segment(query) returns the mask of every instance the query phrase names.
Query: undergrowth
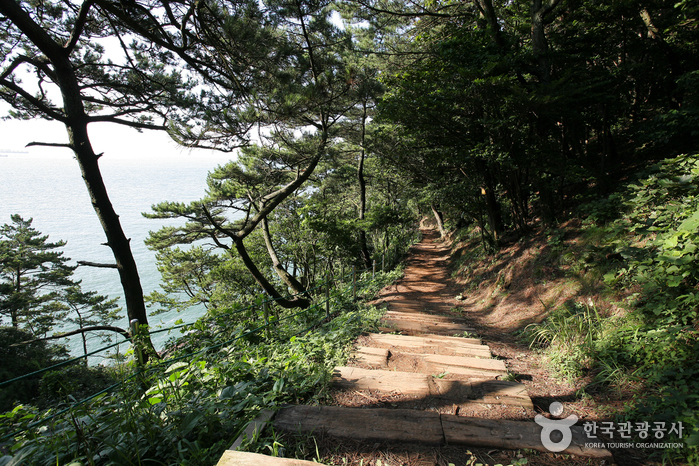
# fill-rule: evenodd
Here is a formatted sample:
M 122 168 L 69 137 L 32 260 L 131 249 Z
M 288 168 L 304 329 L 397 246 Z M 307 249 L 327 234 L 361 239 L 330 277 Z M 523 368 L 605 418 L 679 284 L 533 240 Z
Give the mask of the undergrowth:
M 551 312 L 544 322 L 528 326 L 524 334 L 530 345 L 543 348 L 554 366 L 566 377 L 578 377 L 586 374 L 594 376 L 588 390 L 604 387 L 633 393 L 631 401 L 619 415 L 620 421 L 682 423 L 684 428 L 682 438 L 668 438 L 686 445 L 681 449 L 663 451 L 663 460 L 672 462 L 676 460 L 699 464 L 699 313 L 699 155 L 686 155 L 663 161 L 639 176 L 637 180 L 607 198 L 587 204 L 581 208 L 581 216 L 586 217 L 583 227 L 583 246 L 562 254 L 572 271 L 596 275 L 609 291 L 625 297 L 622 305 L 627 312 L 619 315 L 604 315 L 591 303 L 571 302 Z
M 269 332 L 252 330 L 261 327 L 260 311 L 247 313 L 235 308 L 202 318 L 177 341 L 173 341 L 167 362 L 152 361 L 145 372 L 135 376 L 136 367 L 126 364 L 113 369 L 118 380 L 126 380 L 122 385 L 37 426 L 30 427 L 34 421 L 48 418 L 66 405 L 58 404 L 51 409 L 43 410 L 31 405 L 21 405 L 0 416 L 0 433 L 4 436 L 16 432 L 9 440 L 4 440 L 0 465 L 51 465 L 71 463 L 85 465 L 163 465 L 168 464 L 191 465 L 215 464 L 223 452 L 262 408 L 275 409 L 286 403 L 299 403 L 323 398 L 334 367 L 345 362 L 349 346 L 357 335 L 378 323 L 381 311 L 354 301 L 346 288 L 345 293 L 332 299 L 331 316 L 324 319 L 326 309 L 322 305 L 297 315 L 280 312 L 278 324 Z M 369 297 L 398 278 L 402 271 L 366 275 L 360 281 L 359 296 Z

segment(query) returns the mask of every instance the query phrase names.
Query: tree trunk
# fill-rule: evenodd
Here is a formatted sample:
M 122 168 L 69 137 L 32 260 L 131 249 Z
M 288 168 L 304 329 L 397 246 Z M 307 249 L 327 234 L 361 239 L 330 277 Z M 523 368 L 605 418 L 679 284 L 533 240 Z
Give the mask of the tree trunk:
M 489 168 L 486 164 L 482 164 L 482 171 L 484 179 L 484 185 L 481 189 L 481 193 L 485 196 L 486 211 L 489 225 L 491 229 L 493 239 L 496 245 L 498 244 L 500 234 L 503 230 L 501 206 L 496 197 L 495 192 L 493 178 L 490 172 Z
M 273 268 L 282 281 L 295 293 L 305 293 L 306 291 L 299 281 L 295 277 L 288 273 L 279 260 L 271 240 L 271 236 L 269 232 L 269 227 L 267 218 L 266 217 L 262 220 L 263 234 L 268 253 L 268 254 L 272 260 Z
M 98 157 L 93 150 L 87 132 L 87 124 L 76 118 L 77 122 L 73 121 L 66 124 L 71 146 L 75 154 L 93 206 L 107 239 L 107 245 L 112 251 L 116 264 L 123 290 L 129 320 L 138 319 L 139 327 L 148 325 L 147 313 L 144 298 L 137 267 L 130 246 L 130 240 L 126 236 L 120 224 L 119 217 L 114 210 L 110 200 L 98 166 Z M 146 338 L 146 348 L 141 349 L 146 363 L 150 356 L 158 356 L 149 338 Z
M 310 306 L 310 300 L 297 296 L 290 299 L 284 298 L 266 278 L 260 271 L 249 256 L 244 245 L 243 240 L 235 240 L 234 243 L 236 250 L 244 264 L 256 281 L 269 296 L 275 300 L 275 302 L 285 308 L 306 308 Z
M 12 325 L 15 328 L 19 328 L 19 322 L 18 318 L 19 314 L 19 310 L 15 306 L 11 306 L 10 310 Z M 17 282 L 15 290 L 15 294 L 19 295 L 21 288 L 21 268 L 17 267 Z
M 546 16 L 557 6 L 560 0 L 533 0 L 531 10 L 531 31 L 532 51 L 535 61 L 536 59 L 535 68 L 540 82 L 546 84 L 550 83 L 551 79 L 551 67 L 548 52 L 548 44 L 545 33 Z
M 443 222 L 443 217 L 442 213 L 437 210 L 433 204 L 430 204 L 430 206 L 436 221 L 438 229 L 440 233 L 440 237 L 443 238 L 446 236 L 446 233 Z
M 367 108 L 366 101 L 363 101 L 363 110 L 361 126 L 361 147 L 357 170 L 357 175 L 358 179 L 360 200 L 359 205 L 359 219 L 361 223 L 365 219 L 366 205 L 366 183 L 364 177 L 365 139 Z M 367 244 L 366 232 L 362 226 L 360 226 L 359 237 L 359 242 L 361 257 L 366 269 L 370 268 L 372 264 L 370 255 Z

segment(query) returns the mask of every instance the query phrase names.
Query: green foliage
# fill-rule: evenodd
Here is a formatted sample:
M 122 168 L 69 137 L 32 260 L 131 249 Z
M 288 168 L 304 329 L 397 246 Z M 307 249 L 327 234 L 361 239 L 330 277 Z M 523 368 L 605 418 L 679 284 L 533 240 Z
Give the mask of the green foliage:
M 93 291 L 83 291 L 79 281 L 69 286 L 62 288 L 58 296 L 60 302 L 56 303 L 58 307 L 66 310 L 62 319 L 62 323 L 82 329 L 93 326 L 110 326 L 121 318 L 121 309 L 117 305 L 117 298 L 110 299 Z M 103 332 L 99 334 L 99 342 L 111 342 L 111 333 L 106 334 Z M 86 333 L 81 333 L 84 354 L 88 354 Z
M 134 367 L 118 366 L 114 372 L 124 382 L 118 390 L 106 393 L 85 404 L 77 405 L 50 421 L 28 428 L 31 423 L 44 418 L 55 411 L 40 411 L 31 407 L 19 407 L 0 416 L 1 435 L 27 429 L 13 437 L 14 443 L 8 452 L 13 456 L 8 464 L 46 464 L 78 462 L 85 464 L 146 464 L 150 462 L 190 465 L 213 464 L 253 417 L 263 408 L 275 409 L 286 403 L 298 403 L 323 398 L 334 367 L 345 362 L 352 342 L 359 333 L 378 324 L 382 312 L 352 300 L 349 288 L 346 284 L 333 293 L 331 310 L 334 318 L 325 321 L 325 306 L 316 306 L 296 314 L 283 310 L 269 337 L 259 327 L 261 316 L 255 312 L 246 313 L 248 322 L 232 319 L 221 309 L 209 313 L 175 343 L 165 362 L 151 362 L 140 377 L 132 377 Z M 67 395 L 80 394 L 93 370 L 76 368 L 47 374 L 41 384 L 47 395 L 64 400 Z M 366 294 L 385 286 L 399 277 L 400 271 L 378 274 L 373 281 L 366 274 L 360 282 Z M 249 442 L 246 447 L 253 450 L 264 448 L 265 438 L 258 443 Z M 105 377 L 99 384 L 110 382 Z M 259 330 L 250 335 L 253 327 Z
M 696 392 L 696 380 L 699 375 L 699 262 L 695 259 L 699 240 L 699 155 L 681 156 L 663 161 L 639 175 L 638 180 L 621 189 L 606 200 L 589 204 L 581 209 L 590 215 L 585 228 L 588 250 L 577 254 L 578 268 L 597 272 L 609 288 L 625 295 L 630 312 L 622 317 L 601 317 L 585 306 L 575 311 L 568 307 L 554 311 L 542 324 L 529 326 L 527 335 L 532 344 L 548 348 L 547 353 L 565 374 L 577 376 L 589 371 L 595 376 L 592 386 L 607 385 L 622 390 L 635 389 L 635 401 L 620 415 L 631 420 L 652 419 L 669 422 L 682 422 L 686 430 L 684 438 L 688 448 L 666 454 L 696 458 L 699 452 L 695 443 L 699 426 L 699 396 Z
M 173 247 L 157 251 L 156 258 L 158 269 L 161 274 L 161 291 L 154 291 L 145 297 L 150 306 L 158 305 L 150 315 L 172 311 L 180 312 L 194 306 L 203 306 L 207 309 L 227 307 L 229 302 L 238 302 L 244 304 L 250 304 L 246 299 L 255 293 L 255 283 L 239 259 L 228 255 L 218 253 L 202 246 L 187 248 Z
M 55 407 L 69 404 L 85 398 L 113 385 L 117 382 L 114 370 L 109 370 L 101 366 L 95 367 L 87 367 L 83 365 L 73 365 L 46 372 L 41 375 L 40 388 L 40 405 L 45 406 L 51 406 Z
M 576 302 L 569 302 L 564 306 L 551 312 L 543 323 L 530 325 L 525 329 L 524 336 L 529 342 L 531 347 L 547 348 L 554 370 L 568 377 L 580 377 L 591 365 L 594 357 L 597 341 L 602 338 L 603 330 L 603 324 L 596 307 Z
M 21 326 L 28 328 L 35 334 L 44 334 L 52 328 L 59 317 L 48 304 L 57 298 L 57 287 L 71 285 L 69 278 L 75 268 L 66 264 L 69 260 L 58 249 L 65 245 L 65 240 L 54 243 L 48 242 L 48 235 L 43 236 L 31 226 L 33 219 L 25 220 L 20 215 L 11 215 L 12 223 L 0 226 L 0 313 L 10 318 L 12 325 L 16 327 Z
M 23 343 L 34 339 L 33 335 L 29 332 L 11 327 L 0 327 L 0 381 L 7 381 L 36 371 L 54 364 L 67 357 L 67 352 L 64 347 L 50 344 L 44 341 L 36 341 L 28 343 Z M 0 387 L 0 411 L 4 412 L 12 409 L 12 405 L 17 402 L 24 403 L 29 402 L 38 396 L 41 374 L 20 380 Z

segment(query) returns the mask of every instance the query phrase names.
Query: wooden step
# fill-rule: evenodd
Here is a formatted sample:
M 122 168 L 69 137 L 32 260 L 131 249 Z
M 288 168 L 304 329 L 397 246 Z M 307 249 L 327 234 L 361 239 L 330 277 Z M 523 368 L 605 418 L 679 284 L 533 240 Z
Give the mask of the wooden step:
M 389 310 L 385 313 L 384 317 L 393 320 L 404 320 L 441 323 L 458 323 L 463 325 L 467 325 L 467 321 L 461 317 L 427 313 L 423 312 L 405 312 Z
M 533 409 L 533 405 L 524 385 L 515 382 L 477 379 L 469 380 L 446 380 L 432 377 L 427 374 L 382 370 L 372 370 L 353 367 L 336 367 L 332 381 L 332 385 L 337 388 L 349 390 L 365 390 L 386 393 L 393 393 L 397 392 L 410 397 L 425 399 L 430 397 L 447 400 L 451 403 L 469 403 L 492 404 L 521 406 L 528 409 Z
M 255 453 L 227 450 L 223 454 L 216 466 L 318 466 L 320 463 L 295 459 L 274 457 Z
M 403 356 L 410 356 L 417 357 L 425 361 L 430 369 L 430 373 L 437 373 L 446 372 L 474 377 L 490 377 L 503 376 L 507 374 L 507 369 L 504 362 L 500 360 L 469 357 L 453 356 L 447 356 L 435 354 L 426 354 L 402 353 Z
M 443 303 L 435 302 L 426 302 L 418 301 L 410 302 L 402 300 L 387 301 L 389 311 L 412 313 L 424 313 L 435 314 L 441 312 L 448 312 L 454 307 Z
M 534 422 L 501 420 L 462 417 L 453 415 L 443 414 L 441 418 L 446 443 L 452 445 L 463 445 L 498 448 L 517 449 L 527 448 L 543 452 L 550 452 L 543 445 L 541 441 L 542 427 Z M 596 443 L 603 444 L 603 439 L 588 439 L 581 426 L 571 426 L 572 442 L 566 449 L 561 452 L 586 457 L 606 458 L 611 457 L 611 453 L 605 448 L 587 448 L 585 444 Z
M 437 446 L 442 444 L 514 449 L 531 449 L 543 452 L 548 452 L 541 442 L 542 427 L 532 421 L 514 421 L 464 417 L 439 413 L 401 409 L 377 409 L 345 408 L 333 406 L 288 406 L 278 412 L 274 425 L 276 429 L 305 434 L 323 431 L 332 436 L 363 441 L 380 442 L 411 442 Z M 607 458 L 612 454 L 604 448 L 586 448 L 585 443 L 603 443 L 602 439 L 587 439 L 581 426 L 572 426 L 572 442 L 562 453 L 590 457 Z
M 374 390 L 387 393 L 394 392 L 402 393 L 404 395 L 415 397 L 424 397 L 429 396 L 431 392 L 430 385 L 430 376 L 426 374 L 421 374 L 401 372 L 385 370 L 372 370 L 354 367 L 335 367 L 332 380 L 333 386 L 344 389 L 365 390 Z
M 449 380 L 434 378 L 431 385 L 432 391 L 431 395 L 436 398 L 446 399 L 454 403 L 469 403 L 503 405 L 520 406 L 526 409 L 535 409 L 524 385 L 516 382 L 496 380 L 473 380 L 469 381 L 455 380 Z
M 296 433 L 310 433 L 323 431 L 332 436 L 336 437 L 375 442 L 407 442 L 437 446 L 444 443 L 444 439 L 439 412 L 398 409 L 376 409 L 346 408 L 334 406 L 291 406 L 284 408 L 277 413 L 274 424 L 275 429 Z
M 410 335 L 436 334 L 441 335 L 454 335 L 475 332 L 475 329 L 461 324 L 428 322 L 400 320 L 396 320 L 384 318 L 382 321 L 386 326 L 379 330 L 390 332 L 398 331 Z
M 371 367 L 379 368 L 379 369 L 387 367 L 387 362 L 389 357 L 389 353 L 388 349 L 362 346 L 356 349 L 352 356 L 353 359 L 358 363 Z
M 445 354 L 489 358 L 491 357 L 491 353 L 488 347 L 481 344 L 481 340 L 472 338 L 448 337 L 437 338 L 403 335 L 381 334 L 375 334 L 373 333 L 368 335 L 373 345 L 389 349 L 394 348 L 406 348 L 418 351 L 424 354 Z

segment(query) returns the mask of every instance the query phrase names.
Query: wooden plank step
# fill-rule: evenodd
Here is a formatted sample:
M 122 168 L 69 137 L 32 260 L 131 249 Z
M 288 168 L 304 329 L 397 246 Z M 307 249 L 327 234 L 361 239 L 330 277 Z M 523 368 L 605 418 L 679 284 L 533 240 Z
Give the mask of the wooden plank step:
M 525 385 L 514 382 L 476 379 L 470 380 L 448 380 L 433 378 L 427 374 L 419 374 L 407 372 L 372 370 L 350 367 L 336 367 L 332 383 L 337 388 L 352 390 L 368 390 L 386 393 L 399 392 L 413 397 L 424 398 L 431 397 L 448 400 L 454 403 L 472 403 L 493 404 L 521 406 L 525 408 L 533 409 L 533 403 L 527 394 Z
M 460 324 L 444 323 L 435 323 L 412 321 L 406 321 L 387 319 L 383 318 L 382 322 L 387 326 L 379 330 L 391 332 L 398 331 L 411 335 L 435 334 L 448 335 L 454 335 L 475 332 L 475 329 Z
M 400 300 L 387 302 L 389 311 L 393 311 L 409 313 L 432 313 L 447 312 L 454 308 L 453 307 L 442 303 L 420 302 L 407 302 Z
M 385 317 L 394 320 L 409 320 L 429 322 L 446 323 L 459 323 L 466 326 L 468 322 L 464 319 L 460 317 L 426 313 L 422 312 L 402 312 L 389 310 L 385 313 Z
M 251 440 L 259 435 L 264 429 L 269 421 L 271 420 L 275 413 L 269 409 L 263 409 L 248 425 L 243 432 L 237 438 L 229 449 L 230 450 L 237 450 L 243 443 L 246 439 Z
M 288 406 L 278 412 L 274 425 L 277 430 L 309 434 L 323 431 L 332 436 L 363 441 L 386 442 L 410 442 L 436 446 L 445 444 L 481 447 L 517 449 L 531 449 L 548 453 L 541 441 L 542 427 L 532 421 L 514 421 L 464 417 L 428 411 L 420 411 L 405 409 L 376 409 L 346 408 L 334 406 Z M 603 443 L 602 439 L 587 439 L 581 426 L 572 426 L 572 443 L 561 452 L 581 456 L 601 458 L 611 458 L 611 453 L 606 448 L 586 448 L 585 443 Z
M 368 333 L 368 337 L 377 344 L 392 346 L 414 348 L 429 347 L 448 348 L 455 351 L 472 352 L 480 352 L 488 355 L 482 357 L 491 357 L 490 350 L 486 345 L 482 345 L 480 339 L 476 338 L 448 337 L 427 335 L 419 336 Z
M 411 307 L 432 307 L 436 306 L 441 307 L 454 307 L 449 304 L 440 301 L 418 300 L 414 300 L 404 299 L 401 295 L 398 299 L 387 301 L 388 304 L 395 304 L 400 306 Z
M 507 369 L 504 362 L 500 360 L 479 358 L 430 354 L 403 353 L 404 356 L 408 355 L 418 357 L 424 360 L 428 365 L 437 370 L 467 375 L 474 375 L 479 374 L 483 376 L 489 376 L 493 377 L 507 374 Z
M 274 457 L 261 454 L 246 452 L 227 450 L 223 454 L 216 466 L 318 466 L 319 463 L 295 459 Z
M 474 357 L 485 359 L 490 359 L 492 356 L 487 346 L 475 346 L 470 348 L 466 347 L 451 347 L 446 345 L 442 346 L 436 344 L 425 346 L 417 344 L 399 345 L 388 345 L 381 343 L 376 343 L 372 341 L 370 344 L 387 347 L 388 352 L 395 353 L 432 354 L 449 356 Z
M 371 367 L 384 368 L 387 366 L 387 362 L 389 357 L 389 353 L 388 349 L 362 346 L 358 348 L 353 354 L 352 356 L 357 362 Z
M 534 422 L 499 420 L 462 417 L 453 415 L 443 414 L 441 417 L 446 443 L 452 445 L 462 445 L 514 449 L 522 449 L 526 448 L 544 452 L 548 452 L 541 442 L 542 427 Z M 606 448 L 586 448 L 585 443 L 603 443 L 602 439 L 587 439 L 582 427 L 572 426 L 572 442 L 566 449 L 561 452 L 580 456 L 602 458 L 611 457 L 611 453 Z
M 304 433 L 324 432 L 335 437 L 376 442 L 407 442 L 437 446 L 443 444 L 444 440 L 439 412 L 398 409 L 374 409 L 346 408 L 334 406 L 290 406 L 280 410 L 275 418 L 274 427 L 279 430 Z
M 385 370 L 372 370 L 354 367 L 335 367 L 331 384 L 338 388 L 360 390 L 374 390 L 384 392 L 399 392 L 405 395 L 422 397 L 429 396 L 431 392 L 430 385 L 430 376 L 426 374 L 421 374 L 401 372 Z
M 473 380 L 469 381 L 453 380 L 447 380 L 435 378 L 432 382 L 432 396 L 458 403 L 470 403 L 503 405 L 520 406 L 527 409 L 535 409 L 524 385 L 516 382 L 493 380 Z

